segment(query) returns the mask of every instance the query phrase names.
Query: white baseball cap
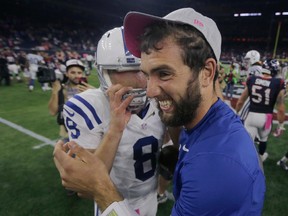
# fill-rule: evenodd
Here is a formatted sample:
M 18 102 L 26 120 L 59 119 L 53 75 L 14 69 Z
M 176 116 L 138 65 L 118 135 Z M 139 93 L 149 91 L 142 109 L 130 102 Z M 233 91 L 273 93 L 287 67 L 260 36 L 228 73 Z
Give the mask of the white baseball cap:
M 221 51 L 221 46 L 222 38 L 219 30 L 215 22 L 211 19 L 197 12 L 191 8 L 183 8 L 174 11 L 163 17 L 164 18 L 160 17 L 138 12 L 133 11 L 128 13 L 125 17 L 124 22 L 124 36 L 127 47 L 130 52 L 135 56 L 140 58 L 141 54 L 140 49 L 139 51 L 140 45 L 139 36 L 143 34 L 145 27 L 153 23 L 169 21 L 169 22 L 187 24 L 196 28 L 204 37 L 212 49 L 217 60 L 219 62 Z
M 76 66 L 80 67 L 84 72 L 85 68 L 85 67 L 81 61 L 77 59 L 71 59 L 67 61 L 66 64 L 66 70 L 68 70 L 68 68 L 72 66 Z

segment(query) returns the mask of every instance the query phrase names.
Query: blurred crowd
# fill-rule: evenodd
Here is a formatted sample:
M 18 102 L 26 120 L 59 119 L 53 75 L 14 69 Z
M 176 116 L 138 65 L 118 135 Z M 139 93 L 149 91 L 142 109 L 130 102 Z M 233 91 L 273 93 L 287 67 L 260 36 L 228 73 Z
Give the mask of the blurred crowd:
M 7 47 L 14 50 L 32 50 L 30 49 L 52 52 L 58 49 L 65 51 L 71 51 L 75 50 L 78 52 L 94 52 L 96 48 L 97 43 L 97 39 L 95 30 L 84 26 L 76 26 L 62 25 L 59 23 L 38 24 L 36 21 L 26 20 L 21 19 L 14 17 L 9 17 L 9 19 L 0 19 L 0 49 Z
M 22 18 L 21 19 L 14 16 L 5 18 L 0 20 L 0 68 L 0 84 L 11 85 L 8 79 L 15 79 L 19 80 L 31 77 L 29 66 L 29 60 L 31 65 L 31 60 L 27 59 L 27 55 L 31 54 L 41 56 L 39 59 L 43 59 L 38 63 L 53 69 L 61 69 L 60 66 L 70 59 L 77 59 L 82 60 L 86 67 L 87 74 L 92 68 L 93 60 L 97 45 L 99 30 L 82 25 L 70 25 L 52 22 L 45 25 L 41 24 L 34 20 Z M 221 61 L 224 65 L 232 65 L 235 72 L 235 82 L 241 84 L 245 78 L 246 65 L 244 59 L 247 50 L 241 48 L 237 49 L 232 49 L 225 48 L 225 42 L 222 46 Z M 285 49 L 280 49 L 276 56 L 259 48 L 258 50 L 261 55 L 261 61 L 273 58 L 279 59 L 281 66 L 284 69 L 281 75 L 286 80 L 286 71 L 288 59 L 287 53 Z M 227 73 L 231 70 L 226 67 L 225 73 Z
M 65 50 L 59 49 L 52 52 L 47 52 L 40 50 L 16 50 L 6 47 L 0 50 L 0 85 L 5 85 L 9 86 L 11 84 L 11 80 L 16 80 L 19 82 L 26 81 L 30 91 L 34 90 L 35 82 L 37 79 L 39 68 L 42 67 L 48 68 L 55 71 L 55 73 L 65 73 L 65 64 L 68 60 L 73 59 L 79 59 L 84 63 L 85 67 L 85 75 L 89 75 L 93 67 L 93 57 L 92 53 L 87 52 L 82 54 L 72 50 Z M 50 90 L 47 84 L 41 83 L 43 91 Z

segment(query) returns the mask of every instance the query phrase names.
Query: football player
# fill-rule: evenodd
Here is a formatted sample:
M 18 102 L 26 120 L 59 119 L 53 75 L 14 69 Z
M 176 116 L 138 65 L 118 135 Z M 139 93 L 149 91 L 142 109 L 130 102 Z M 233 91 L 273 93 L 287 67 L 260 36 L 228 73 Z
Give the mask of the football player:
M 249 77 L 255 75 L 259 76 L 261 74 L 262 66 L 260 59 L 260 54 L 258 51 L 254 50 L 251 50 L 247 52 L 244 58 L 244 62 L 243 63 L 245 69 L 246 67 L 246 75 L 245 84 Z M 247 99 L 241 110 L 239 111 L 239 115 L 242 121 L 244 122 L 247 117 L 249 111 L 249 107 L 250 103 L 248 99 Z
M 247 77 L 252 76 L 250 75 L 255 75 L 257 76 L 261 74 L 262 66 L 262 64 L 260 60 L 260 53 L 258 51 L 254 50 L 251 50 L 247 52 L 244 58 L 244 65 L 246 66 L 247 70 Z
M 29 63 L 29 82 L 28 87 L 30 92 L 34 90 L 36 75 L 36 74 L 38 71 L 39 64 L 40 65 L 45 64 L 44 59 L 41 55 L 38 54 L 34 51 L 31 52 L 33 53 L 28 53 L 26 56 L 27 59 Z M 47 88 L 48 91 L 48 84 L 46 83 L 42 85 L 43 92 L 44 90 L 45 92 Z
M 253 141 L 258 133 L 259 139 L 259 153 L 263 162 L 268 156 L 266 149 L 268 136 L 271 131 L 273 116 L 273 110 L 275 105 L 277 105 L 277 118 L 280 124 L 284 123 L 285 115 L 285 106 L 284 102 L 285 92 L 285 83 L 283 79 L 277 78 L 275 76 L 279 69 L 279 62 L 275 59 L 267 59 L 263 64 L 262 75 L 258 76 L 250 76 L 247 81 L 247 84 L 237 103 L 236 108 L 236 112 L 239 112 L 243 105 L 246 99 L 249 97 L 250 104 L 249 111 L 247 118 L 244 123 L 246 128 L 250 134 Z
M 98 77 L 100 81 L 100 88 L 88 90 L 73 97 L 64 105 L 64 112 L 65 124 L 68 130 L 70 141 L 75 141 L 83 147 L 93 152 L 102 159 L 110 172 L 110 175 L 117 188 L 138 214 L 142 216 L 155 216 L 157 211 L 157 159 L 159 151 L 161 147 L 166 129 L 160 119 L 156 101 L 150 100 L 146 97 L 146 85 L 147 81 L 144 75 L 139 69 L 140 63 L 140 59 L 130 54 L 125 45 L 123 37 L 123 28 L 119 27 L 107 31 L 98 42 L 96 57 L 96 62 Z M 125 118 L 126 126 L 123 132 L 121 129 L 124 126 L 115 121 L 114 115 Z M 101 214 L 95 203 L 95 215 Z
M 7 52 L 7 57 L 5 58 L 7 58 L 9 74 L 10 74 L 10 78 L 13 79 L 14 77 L 14 75 L 19 83 L 21 81 L 21 79 L 19 75 L 19 70 L 20 68 L 18 64 L 17 63 L 17 55 L 9 49 Z

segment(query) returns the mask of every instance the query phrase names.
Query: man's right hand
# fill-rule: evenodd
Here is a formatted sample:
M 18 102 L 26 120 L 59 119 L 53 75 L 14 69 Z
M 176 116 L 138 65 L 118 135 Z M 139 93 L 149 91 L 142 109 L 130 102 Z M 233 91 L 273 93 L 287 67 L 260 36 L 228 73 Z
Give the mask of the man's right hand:
M 127 111 L 127 108 L 133 99 L 132 95 L 123 100 L 123 95 L 129 91 L 132 90 L 132 87 L 124 87 L 119 84 L 115 84 L 117 85 L 113 85 L 107 90 L 108 98 L 109 96 L 110 108 L 110 114 L 111 118 L 110 123 L 110 129 L 117 133 L 118 132 L 122 133 L 124 130 L 131 117 L 131 112 Z
M 99 158 L 72 141 L 65 144 L 61 141 L 58 141 L 55 146 L 53 154 L 54 156 L 54 162 L 59 172 L 62 181 L 62 185 L 66 188 L 70 190 L 76 191 L 79 195 L 84 194 L 94 198 L 101 210 L 104 211 L 111 203 L 121 201 L 124 199 L 118 192 L 116 188 L 110 178 L 106 167 L 102 161 Z

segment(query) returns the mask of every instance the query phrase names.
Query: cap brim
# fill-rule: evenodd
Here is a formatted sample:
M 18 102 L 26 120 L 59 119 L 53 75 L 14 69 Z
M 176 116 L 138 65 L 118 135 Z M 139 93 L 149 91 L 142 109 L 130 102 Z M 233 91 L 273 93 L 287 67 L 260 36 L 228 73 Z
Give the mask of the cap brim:
M 85 68 L 84 66 L 75 64 L 76 65 L 72 64 L 72 65 L 66 66 L 66 70 L 67 72 L 69 68 L 74 67 L 78 67 L 82 69 L 84 72 Z
M 155 16 L 142 13 L 138 12 L 130 12 L 125 16 L 124 23 L 124 37 L 126 45 L 131 54 L 139 58 L 141 57 L 140 46 L 140 39 L 139 37 L 144 33 L 144 29 L 149 25 L 152 23 L 157 22 L 162 22 L 164 19 L 160 17 Z

